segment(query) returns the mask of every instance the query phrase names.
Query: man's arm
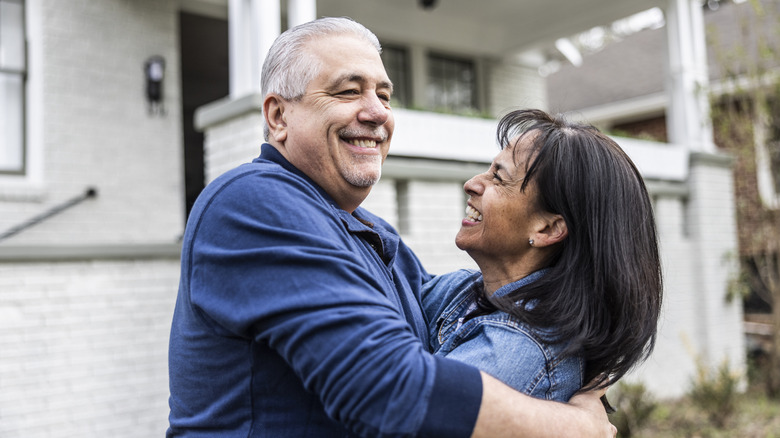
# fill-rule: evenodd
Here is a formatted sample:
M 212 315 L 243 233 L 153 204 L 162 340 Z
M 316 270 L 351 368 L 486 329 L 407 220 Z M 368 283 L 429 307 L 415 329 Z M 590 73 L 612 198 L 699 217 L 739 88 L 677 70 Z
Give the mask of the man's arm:
M 536 399 L 518 392 L 482 371 L 483 396 L 472 438 L 527 437 L 537 438 L 558 437 L 585 437 L 612 438 L 616 436 L 617 430 L 609 421 L 599 397 L 605 393 L 606 389 L 575 395 L 568 404 Z

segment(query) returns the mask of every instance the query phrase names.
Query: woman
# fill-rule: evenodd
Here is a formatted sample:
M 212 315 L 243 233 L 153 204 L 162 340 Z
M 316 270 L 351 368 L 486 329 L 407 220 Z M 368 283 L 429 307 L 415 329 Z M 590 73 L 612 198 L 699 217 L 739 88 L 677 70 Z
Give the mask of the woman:
M 480 272 L 463 270 L 440 276 L 428 283 L 423 295 L 423 306 L 428 318 L 431 347 L 435 353 L 474 364 L 517 389 L 535 397 L 566 401 L 586 383 L 586 389 L 613 383 L 649 354 L 653 348 L 661 305 L 662 283 L 652 206 L 640 173 L 617 144 L 594 127 L 571 123 L 538 110 L 516 110 L 499 121 L 497 139 L 502 148 L 487 172 L 474 177 L 463 186 L 470 199 L 455 243 L 475 260 Z

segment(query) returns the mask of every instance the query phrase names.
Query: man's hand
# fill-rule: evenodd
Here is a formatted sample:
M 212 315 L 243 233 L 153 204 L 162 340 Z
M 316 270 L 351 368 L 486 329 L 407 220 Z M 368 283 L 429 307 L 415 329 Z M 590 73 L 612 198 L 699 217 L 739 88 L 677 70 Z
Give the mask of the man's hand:
M 607 436 L 611 438 L 616 437 L 617 433 L 616 427 L 609 422 L 604 404 L 602 402 L 601 397 L 605 395 L 607 388 L 599 389 L 575 394 L 569 401 L 570 405 L 581 410 L 584 414 L 585 418 L 590 418 L 593 422 L 594 427 L 598 430 L 598 427 L 608 426 L 609 430 L 608 434 L 602 436 Z

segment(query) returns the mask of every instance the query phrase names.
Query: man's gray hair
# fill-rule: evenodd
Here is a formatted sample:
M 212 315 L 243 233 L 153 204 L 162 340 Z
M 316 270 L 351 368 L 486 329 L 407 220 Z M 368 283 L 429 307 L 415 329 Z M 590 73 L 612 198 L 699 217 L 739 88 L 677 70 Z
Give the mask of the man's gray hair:
M 264 97 L 270 93 L 279 94 L 283 99 L 294 100 L 300 99 L 304 94 L 309 82 L 320 73 L 321 66 L 318 60 L 305 51 L 306 43 L 312 39 L 336 35 L 351 35 L 364 40 L 375 47 L 377 51 L 381 54 L 381 46 L 376 36 L 364 26 L 349 18 L 343 17 L 326 17 L 298 25 L 289 29 L 276 38 L 269 50 L 262 68 L 261 79 L 261 92 Z M 269 132 L 267 124 L 264 125 L 264 137 L 268 142 Z

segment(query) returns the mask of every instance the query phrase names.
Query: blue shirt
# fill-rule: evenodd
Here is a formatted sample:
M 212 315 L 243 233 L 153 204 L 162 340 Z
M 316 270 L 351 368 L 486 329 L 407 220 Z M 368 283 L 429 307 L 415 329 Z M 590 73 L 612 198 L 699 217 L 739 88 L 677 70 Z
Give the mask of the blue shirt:
M 481 378 L 476 368 L 428 353 L 426 323 L 419 304 L 422 283 L 430 278 L 414 255 L 389 225 L 361 208 L 350 214 L 340 209 L 328 195 L 269 145 L 263 145 L 260 157 L 219 177 L 204 190 L 191 211 L 183 241 L 180 284 L 169 343 L 170 409 L 168 437 L 343 437 L 470 436 L 481 402 Z
M 483 290 L 481 273 L 477 271 L 462 270 L 437 277 L 424 285 L 423 298 L 423 308 L 430 322 L 429 333 L 429 342 L 436 355 L 449 357 L 475 366 L 525 394 L 548 400 L 566 401 L 583 386 L 584 363 L 581 357 L 571 356 L 562 359 L 560 353 L 566 344 L 545 342 L 540 336 L 544 331 L 535 330 L 503 311 L 497 311 L 466 319 L 466 315 L 476 308 L 476 298 Z M 500 297 L 543 276 L 545 271 L 538 271 L 518 281 L 503 286 L 494 293 Z

